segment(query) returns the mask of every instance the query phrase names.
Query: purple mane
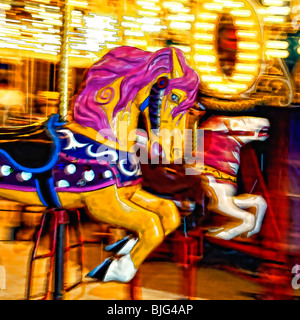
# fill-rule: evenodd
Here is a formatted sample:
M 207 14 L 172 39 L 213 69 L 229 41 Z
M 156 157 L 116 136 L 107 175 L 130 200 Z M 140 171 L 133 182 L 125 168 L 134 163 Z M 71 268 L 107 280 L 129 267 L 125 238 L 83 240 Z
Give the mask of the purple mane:
M 114 95 L 114 90 L 109 85 L 121 77 L 124 77 L 121 83 L 120 90 L 120 98 L 113 111 L 113 118 L 121 110 L 125 109 L 130 101 L 133 101 L 138 92 L 161 74 L 171 72 L 173 68 L 172 55 L 172 48 L 166 48 L 159 50 L 154 53 L 148 52 L 132 47 L 123 46 L 113 49 L 91 67 L 88 72 L 83 86 L 74 103 L 74 121 L 79 124 L 85 127 L 90 127 L 98 131 L 105 132 L 105 136 L 114 140 L 115 137 L 111 129 L 105 109 L 105 104 L 109 103 Z M 199 84 L 199 78 L 195 71 L 187 65 L 183 54 L 179 49 L 175 49 L 184 73 L 183 77 L 170 80 L 166 91 L 166 95 L 174 88 L 180 89 L 187 92 L 187 99 L 173 109 L 173 118 L 179 114 L 184 113 L 193 105 L 197 92 Z M 100 93 L 102 99 L 107 99 L 107 103 L 101 103 L 96 100 L 96 96 Z M 101 92 L 101 88 L 107 88 Z

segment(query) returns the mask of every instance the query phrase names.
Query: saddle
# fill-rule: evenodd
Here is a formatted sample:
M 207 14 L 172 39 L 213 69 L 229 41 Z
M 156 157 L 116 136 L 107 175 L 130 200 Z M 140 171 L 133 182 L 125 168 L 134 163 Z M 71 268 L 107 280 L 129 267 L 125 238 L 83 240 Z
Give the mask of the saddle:
M 38 194 L 43 204 L 48 207 L 60 207 L 60 203 L 56 193 L 52 175 L 52 169 L 58 161 L 61 144 L 60 139 L 57 134 L 56 129 L 66 123 L 60 122 L 58 114 L 54 114 L 45 121 L 41 123 L 17 128 L 0 128 L 0 157 L 6 158 L 11 164 L 14 169 L 25 171 L 26 172 L 33 173 Z
M 56 128 L 63 125 L 65 123 L 59 122 L 59 115 L 57 114 L 51 116 L 45 121 L 41 123 L 17 128 L 16 127 L 0 128 L 0 155 L 3 156 L 9 160 L 15 168 L 28 172 L 35 173 L 41 173 L 49 170 L 54 166 L 58 159 L 60 144 L 60 140 L 57 135 Z

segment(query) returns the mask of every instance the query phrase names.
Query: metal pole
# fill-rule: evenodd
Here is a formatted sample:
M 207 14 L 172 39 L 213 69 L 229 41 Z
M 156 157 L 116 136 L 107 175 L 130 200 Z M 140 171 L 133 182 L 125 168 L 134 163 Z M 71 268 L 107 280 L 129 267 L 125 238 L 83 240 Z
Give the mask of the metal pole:
M 62 300 L 64 295 L 64 254 L 65 242 L 65 224 L 63 223 L 59 223 L 57 227 L 56 243 L 55 254 L 56 252 L 55 259 L 55 270 L 54 287 L 53 300 Z
M 62 122 L 67 120 L 70 88 L 69 78 L 69 33 L 71 18 L 71 8 L 69 0 L 65 0 L 62 5 L 62 18 L 63 22 L 62 31 L 61 62 L 60 67 L 59 86 L 60 98 L 59 111 Z M 55 258 L 55 268 L 54 287 L 53 300 L 62 300 L 64 295 L 64 265 L 65 231 L 65 221 L 60 215 L 65 215 L 61 212 L 59 213 L 56 239 Z
M 68 110 L 70 81 L 69 61 L 69 35 L 71 19 L 71 8 L 69 0 L 64 0 L 62 7 L 62 14 L 63 19 L 62 34 L 61 58 L 60 71 L 59 84 L 60 98 L 59 111 L 61 118 L 63 121 L 67 120 Z

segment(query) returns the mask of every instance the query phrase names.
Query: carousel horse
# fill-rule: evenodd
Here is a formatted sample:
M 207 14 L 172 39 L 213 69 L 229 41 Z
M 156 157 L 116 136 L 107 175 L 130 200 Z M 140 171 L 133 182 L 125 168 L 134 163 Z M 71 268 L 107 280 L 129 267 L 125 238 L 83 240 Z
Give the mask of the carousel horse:
M 216 231 L 211 230 L 210 235 L 227 241 L 246 233 L 248 237 L 259 232 L 261 227 L 267 206 L 266 202 L 261 195 L 249 194 L 237 195 L 237 175 L 240 165 L 240 151 L 243 146 L 254 141 L 265 141 L 268 137 L 269 121 L 263 118 L 244 116 L 237 117 L 211 116 L 198 127 L 204 131 L 204 146 L 201 152 L 197 151 L 197 157 L 204 160 L 200 168 L 196 166 L 188 168 L 194 170 L 194 174 L 185 175 L 185 167 L 177 165 L 156 165 L 146 164 L 142 165 L 143 179 L 143 186 L 152 193 L 172 199 L 180 209 L 187 207 L 189 202 L 192 208 L 197 203 L 201 206 L 203 202 L 203 192 L 209 200 L 207 207 L 209 211 L 242 221 L 239 225 L 232 228 L 219 227 Z M 130 235 L 114 244 L 107 246 L 105 250 L 124 254 L 128 253 L 137 239 Z M 246 210 L 254 207 L 255 214 Z
M 129 282 L 146 257 L 162 242 L 165 237 L 176 229 L 180 223 L 180 217 L 177 207 L 173 202 L 148 193 L 141 188 L 142 175 L 139 164 L 136 160 L 134 151 L 135 133 L 140 113 L 144 114 L 147 122 L 149 155 L 157 153 L 161 148 L 161 141 L 157 137 L 161 129 L 185 131 L 186 113 L 194 103 L 198 91 L 199 79 L 195 71 L 187 65 L 183 53 L 176 48 L 165 48 L 152 53 L 131 47 L 118 47 L 109 52 L 89 69 L 82 87 L 74 100 L 73 109 L 73 120 L 69 123 L 59 122 L 59 115 L 54 115 L 45 122 L 20 128 L 0 128 L 0 197 L 31 205 L 68 209 L 85 207 L 91 216 L 102 222 L 123 227 L 137 233 L 139 240 L 134 242 L 130 251 L 122 257 L 107 259 L 94 269 L 87 276 L 106 281 Z M 171 146 L 170 161 L 175 158 Z
M 200 128 L 204 131 L 204 148 L 203 152 L 204 162 L 203 172 L 201 174 L 201 186 L 209 200 L 208 209 L 213 212 L 234 218 L 243 221 L 237 226 L 217 233 L 213 236 L 226 240 L 230 240 L 244 233 L 249 237 L 259 232 L 267 206 L 266 202 L 261 195 L 247 194 L 237 195 L 237 175 L 240 165 L 240 150 L 244 145 L 254 141 L 265 141 L 268 137 L 269 121 L 263 118 L 243 116 L 239 117 L 213 116 L 201 124 Z M 255 213 L 253 214 L 246 209 L 255 208 Z

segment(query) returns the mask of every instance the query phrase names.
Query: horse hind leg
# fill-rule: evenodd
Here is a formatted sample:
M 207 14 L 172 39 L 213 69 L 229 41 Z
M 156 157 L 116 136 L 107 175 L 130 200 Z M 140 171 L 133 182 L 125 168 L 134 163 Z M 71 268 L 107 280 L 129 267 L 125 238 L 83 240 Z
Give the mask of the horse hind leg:
M 244 233 L 254 229 L 255 225 L 255 216 L 247 211 L 239 208 L 234 202 L 236 189 L 229 184 L 222 183 L 218 183 L 213 177 L 207 177 L 209 183 L 205 182 L 204 189 L 206 193 L 210 200 L 210 202 L 208 205 L 208 209 L 212 211 L 223 215 L 230 216 L 237 219 L 242 220 L 241 224 L 235 227 L 225 231 L 221 231 L 214 236 L 225 240 L 230 240 Z
M 226 231 L 222 231 L 214 236 L 225 240 L 230 240 L 240 235 L 253 229 L 255 225 L 255 219 L 254 215 L 244 210 L 242 210 L 235 205 L 232 198 L 230 198 L 225 201 L 221 201 L 218 206 L 219 207 L 218 212 L 225 215 L 234 217 L 234 218 L 242 220 L 242 223 L 239 225 Z M 219 209 L 222 208 L 222 211 Z
M 239 208 L 243 209 L 247 209 L 251 207 L 255 207 L 255 216 L 256 216 L 254 229 L 249 232 L 248 231 L 247 237 L 249 237 L 259 232 L 261 228 L 262 223 L 267 208 L 267 204 L 265 200 L 262 196 L 258 195 L 254 195 L 246 194 L 245 195 L 241 195 L 234 198 L 234 202 Z

